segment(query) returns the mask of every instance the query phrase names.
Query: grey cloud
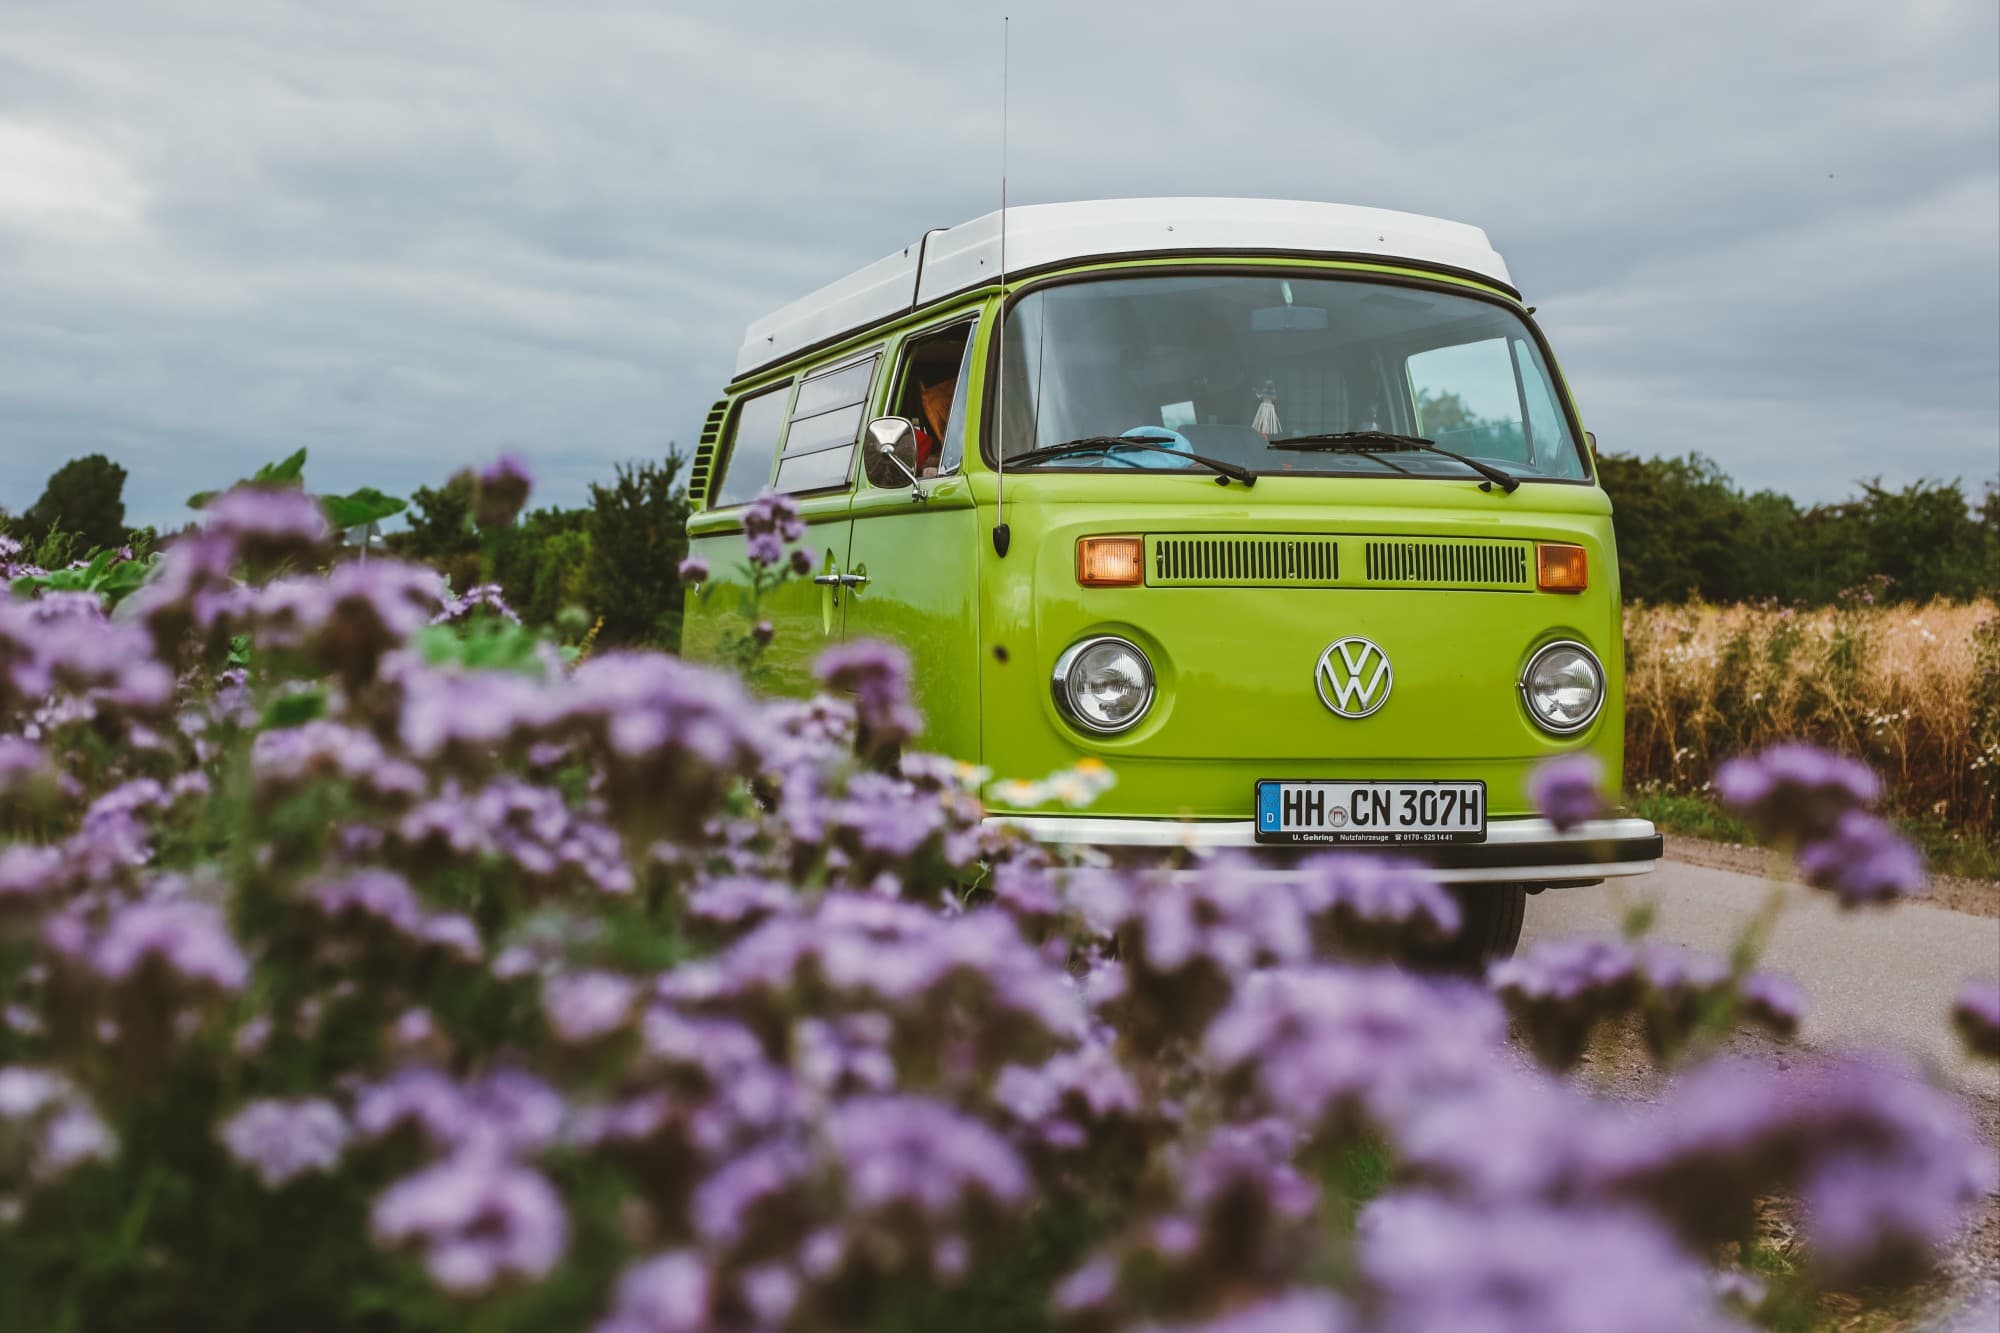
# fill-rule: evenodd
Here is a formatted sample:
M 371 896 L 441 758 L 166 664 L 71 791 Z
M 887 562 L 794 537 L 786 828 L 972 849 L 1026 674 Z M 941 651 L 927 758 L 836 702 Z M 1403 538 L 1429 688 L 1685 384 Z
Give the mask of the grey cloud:
M 637 3 L 190 4 L 17 5 L 0 10 L 0 125 L 30 125 L 112 155 L 143 192 L 136 221 L 25 225 L 0 208 L 0 503 L 25 504 L 62 458 L 100 448 L 129 466 L 135 517 L 175 522 L 181 496 L 306 443 L 317 484 L 410 489 L 508 446 L 535 459 L 548 501 L 573 502 L 617 460 L 691 443 L 749 318 L 919 235 L 992 208 L 998 191 L 998 11 L 956 6 L 743 4 L 697 14 Z M 1012 186 L 1016 201 L 1147 193 L 1274 194 L 1411 208 L 1480 223 L 1494 235 L 1549 330 L 1589 422 L 1608 446 L 1649 453 L 1704 449 L 1745 482 L 1831 499 L 1864 475 L 1994 477 L 2000 469 L 2000 20 L 1982 3 L 1499 7 L 1471 2 L 1318 8 L 1268 0 L 1138 7 L 1013 0 Z

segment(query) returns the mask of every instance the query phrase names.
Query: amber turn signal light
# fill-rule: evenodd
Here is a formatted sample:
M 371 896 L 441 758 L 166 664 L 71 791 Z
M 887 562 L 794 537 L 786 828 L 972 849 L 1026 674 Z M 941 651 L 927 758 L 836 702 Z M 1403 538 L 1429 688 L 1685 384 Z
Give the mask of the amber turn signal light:
M 1541 590 L 1571 593 L 1581 592 L 1588 587 L 1588 562 L 1585 548 L 1575 545 L 1546 543 L 1537 545 L 1537 585 Z
M 1143 544 L 1139 537 L 1087 537 L 1079 540 L 1076 549 L 1077 578 L 1080 585 L 1090 587 L 1117 586 L 1134 586 L 1143 582 Z

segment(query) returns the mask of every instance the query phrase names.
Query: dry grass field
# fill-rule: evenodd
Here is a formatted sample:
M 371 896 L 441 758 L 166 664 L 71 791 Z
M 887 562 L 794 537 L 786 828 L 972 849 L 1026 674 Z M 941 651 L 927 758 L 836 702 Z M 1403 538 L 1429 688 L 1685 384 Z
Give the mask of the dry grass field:
M 1748 605 L 1631 606 L 1627 610 L 1627 782 L 1634 789 L 1701 794 L 1721 759 L 1783 738 L 1813 741 L 1867 759 L 1885 777 L 1894 813 L 1990 848 L 2000 841 L 2000 610 L 1992 601 L 1937 602 L 1916 606 L 1845 605 L 1814 610 Z

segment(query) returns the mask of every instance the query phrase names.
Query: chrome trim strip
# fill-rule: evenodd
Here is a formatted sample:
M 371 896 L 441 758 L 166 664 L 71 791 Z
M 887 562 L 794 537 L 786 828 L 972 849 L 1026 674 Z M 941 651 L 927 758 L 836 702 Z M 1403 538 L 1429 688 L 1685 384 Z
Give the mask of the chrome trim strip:
M 1182 850 L 1201 854 L 1229 848 L 1297 855 L 1339 850 L 1422 855 L 1425 845 L 1262 845 L 1255 841 L 1254 821 L 1188 821 L 1064 815 L 997 815 L 988 817 L 986 823 L 1012 825 L 1039 842 L 1083 847 Z M 1545 847 L 1552 852 L 1551 864 L 1443 867 L 1436 870 L 1438 879 L 1448 882 L 1531 882 L 1539 880 L 1572 880 L 1644 874 L 1658 867 L 1656 858 L 1599 862 L 1560 859 L 1562 851 L 1573 855 L 1592 844 L 1628 842 L 1657 836 L 1651 821 L 1629 817 L 1589 821 L 1562 833 L 1540 817 L 1490 821 L 1485 843 L 1438 844 L 1439 849 L 1476 857 L 1479 848 L 1511 849 Z

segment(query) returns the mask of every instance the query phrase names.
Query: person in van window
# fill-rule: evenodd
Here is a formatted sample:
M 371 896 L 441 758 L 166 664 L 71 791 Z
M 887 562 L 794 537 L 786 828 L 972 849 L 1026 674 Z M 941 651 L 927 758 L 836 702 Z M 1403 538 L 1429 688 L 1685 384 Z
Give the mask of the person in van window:
M 938 378 L 920 384 L 917 391 L 916 471 L 919 476 L 935 475 L 946 427 L 949 420 L 956 379 L 955 371 L 950 374 L 940 373 Z

